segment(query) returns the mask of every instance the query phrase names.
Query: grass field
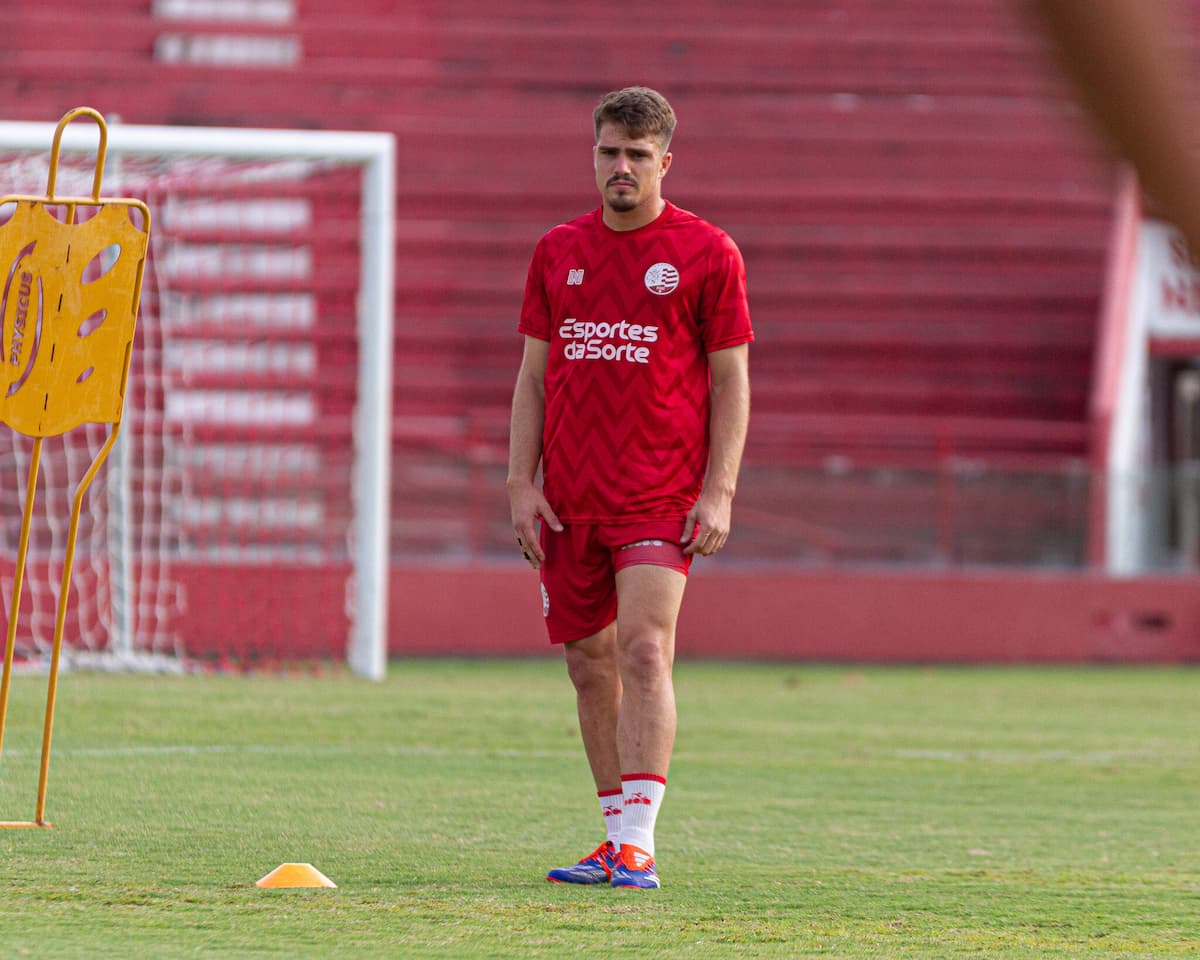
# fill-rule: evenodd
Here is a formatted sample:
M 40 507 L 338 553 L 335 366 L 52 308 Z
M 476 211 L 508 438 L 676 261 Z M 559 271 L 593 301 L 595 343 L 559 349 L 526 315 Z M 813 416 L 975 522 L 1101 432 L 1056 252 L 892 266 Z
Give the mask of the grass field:
M 551 885 L 542 879 L 546 867 L 569 862 L 599 841 L 599 819 L 575 725 L 573 699 L 559 662 L 397 662 L 386 683 L 374 685 L 339 674 L 319 678 L 63 676 L 47 809 L 54 829 L 0 831 L 0 950 L 4 958 L 562 957 L 1128 958 L 1200 956 L 1200 673 L 1194 669 L 887 669 L 682 663 L 677 672 L 681 722 L 675 762 L 657 833 L 663 890 L 647 893 Z M 0 772 L 0 820 L 33 815 L 43 677 L 17 676 Z M 254 880 L 287 861 L 311 862 L 338 884 L 337 890 L 261 890 Z

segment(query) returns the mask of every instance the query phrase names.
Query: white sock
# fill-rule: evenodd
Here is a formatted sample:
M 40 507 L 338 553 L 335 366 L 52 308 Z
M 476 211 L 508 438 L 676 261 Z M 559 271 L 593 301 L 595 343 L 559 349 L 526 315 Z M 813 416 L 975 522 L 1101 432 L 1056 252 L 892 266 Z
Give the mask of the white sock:
M 614 848 L 619 849 L 620 842 L 622 815 L 622 790 L 616 790 L 598 791 L 597 795 L 604 820 L 607 833 L 607 840 L 613 844 Z
M 640 772 L 622 776 L 623 800 L 623 810 L 620 836 L 621 842 L 636 846 L 654 856 L 654 833 L 656 820 L 666 787 L 666 778 L 654 774 Z

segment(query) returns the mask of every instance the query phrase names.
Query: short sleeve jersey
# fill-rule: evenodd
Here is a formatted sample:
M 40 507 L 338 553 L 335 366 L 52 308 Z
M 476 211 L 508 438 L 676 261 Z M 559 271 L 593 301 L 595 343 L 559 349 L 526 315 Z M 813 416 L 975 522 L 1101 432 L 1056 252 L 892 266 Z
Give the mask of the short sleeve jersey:
M 752 341 L 744 265 L 739 249 L 727 234 L 694 214 L 669 204 L 652 223 L 631 231 L 615 231 L 604 224 L 601 209 L 550 230 L 538 243 L 531 261 L 518 331 L 548 342 L 542 465 L 545 497 L 563 522 L 615 523 L 684 517 L 699 496 L 709 454 L 709 353 Z

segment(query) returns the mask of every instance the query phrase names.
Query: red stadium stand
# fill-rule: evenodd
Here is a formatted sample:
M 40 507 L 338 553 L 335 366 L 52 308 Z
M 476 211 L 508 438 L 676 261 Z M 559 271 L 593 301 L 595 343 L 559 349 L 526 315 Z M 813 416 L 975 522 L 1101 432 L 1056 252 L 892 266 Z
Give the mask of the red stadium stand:
M 347 0 L 334 15 L 301 1 L 289 22 L 155 16 L 149 3 L 125 0 L 86 12 L 69 0 L 48 0 L 8 12 L 0 89 L 10 119 L 43 120 L 86 100 L 129 122 L 389 130 L 398 136 L 393 557 L 449 563 L 512 560 L 503 489 L 506 411 L 521 347 L 515 329 L 529 254 L 542 231 L 595 205 L 589 158 L 591 108 L 600 92 L 635 81 L 666 91 L 681 117 L 666 195 L 729 230 L 745 252 L 757 338 L 751 354 L 755 412 L 729 562 L 1061 566 L 1086 564 L 1090 395 L 1098 313 L 1115 178 L 1035 37 L 1008 0 L 847 1 L 803 4 L 666 1 L 654 9 L 658 26 L 610 43 L 605 10 L 541 0 L 510 4 Z M 317 380 L 331 411 L 346 414 L 339 385 L 355 374 L 353 343 L 323 342 Z

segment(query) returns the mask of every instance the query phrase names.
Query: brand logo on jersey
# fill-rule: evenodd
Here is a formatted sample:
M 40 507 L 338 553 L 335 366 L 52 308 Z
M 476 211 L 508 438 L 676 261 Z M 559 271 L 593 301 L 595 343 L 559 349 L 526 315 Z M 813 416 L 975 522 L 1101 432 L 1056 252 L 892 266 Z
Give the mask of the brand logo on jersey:
M 581 286 L 583 282 L 585 270 L 581 268 L 575 269 L 573 268 L 568 270 L 567 285 Z
M 645 287 L 651 292 L 657 295 L 666 295 L 672 293 L 679 285 L 679 272 L 673 265 L 663 262 L 657 262 L 646 271 L 644 278 Z
M 600 360 L 612 360 L 645 364 L 649 363 L 650 349 L 646 344 L 658 342 L 658 325 L 632 324 L 626 321 L 618 323 L 595 323 L 566 318 L 558 329 L 558 336 L 568 342 L 564 348 L 564 357 L 569 360 L 595 359 Z
M 542 600 L 543 614 L 544 617 L 548 617 L 550 606 L 550 600 L 548 592 L 544 584 L 540 584 L 540 588 Z

